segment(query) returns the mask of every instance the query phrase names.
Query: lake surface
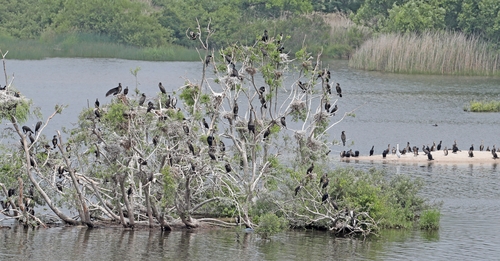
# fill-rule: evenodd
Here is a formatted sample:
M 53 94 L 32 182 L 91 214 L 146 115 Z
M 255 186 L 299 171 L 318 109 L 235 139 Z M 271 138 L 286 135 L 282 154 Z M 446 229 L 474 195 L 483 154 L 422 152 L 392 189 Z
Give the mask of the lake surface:
M 16 228 L 0 230 L 0 260 L 90 260 L 129 260 L 312 260 L 342 259 L 347 260 L 440 260 L 452 258 L 461 260 L 482 259 L 497 259 L 500 255 L 500 177 L 498 164 L 375 164 L 338 161 L 338 153 L 346 148 L 331 146 L 332 168 L 348 166 L 365 169 L 373 167 L 386 169 L 392 175 L 404 174 L 424 179 L 425 185 L 421 194 L 431 202 L 442 202 L 440 230 L 432 233 L 417 230 L 403 231 L 384 231 L 379 238 L 365 240 L 337 239 L 327 233 L 294 231 L 278 234 L 271 242 L 262 241 L 255 235 L 236 230 L 226 231 L 215 230 L 194 232 L 176 231 L 167 234 L 156 231 L 126 231 L 119 229 L 60 228 L 31 230 Z M 468 149 L 472 143 L 477 149 L 483 140 L 485 146 L 500 145 L 500 113 L 470 113 L 463 110 L 470 100 L 495 99 L 500 101 L 500 78 L 441 76 L 407 76 L 349 69 L 346 61 L 330 61 L 333 82 L 340 82 L 344 96 L 338 100 L 339 114 L 358 108 L 354 117 L 348 117 L 330 130 L 330 139 L 340 140 L 340 131 L 345 130 L 348 138 L 348 149 L 358 150 L 365 156 L 373 144 L 378 154 L 389 144 L 404 146 L 408 142 L 419 147 L 441 141 L 449 148 L 455 139 L 460 149 Z M 63 126 L 71 127 L 81 109 L 92 105 L 96 97 L 104 104 L 112 98 L 103 97 L 106 91 L 121 82 L 124 87 L 129 86 L 131 94 L 136 86 L 136 79 L 129 71 L 139 67 L 138 88 L 149 96 L 156 95 L 160 80 L 169 91 L 182 85 L 188 80 L 197 83 L 201 77 L 201 64 L 189 62 L 151 62 L 110 59 L 49 59 L 38 61 L 23 61 L 7 60 L 8 75 L 15 74 L 15 86 L 26 96 L 32 99 L 35 106 L 40 106 L 45 117 L 52 113 L 55 103 L 70 105 L 62 114 L 55 117 L 51 126 L 44 131 L 47 136 Z M 290 84 L 296 79 L 288 78 Z

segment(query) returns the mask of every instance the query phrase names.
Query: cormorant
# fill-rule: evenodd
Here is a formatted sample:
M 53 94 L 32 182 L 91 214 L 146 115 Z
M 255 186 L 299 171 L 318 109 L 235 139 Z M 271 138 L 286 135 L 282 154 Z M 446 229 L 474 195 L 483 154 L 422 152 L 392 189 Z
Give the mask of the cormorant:
M 484 150 L 484 145 L 482 140 L 481 142 L 481 146 L 480 144 L 479 150 L 482 151 Z
M 143 158 L 139 158 L 138 161 L 139 164 L 142 165 L 147 165 L 147 161 L 142 159 Z
M 436 149 L 436 145 L 434 141 L 433 144 L 431 147 L 430 151 L 435 151 Z
M 212 160 L 216 160 L 216 157 L 212 149 L 209 149 L 208 153 L 210 157 Z
M 439 151 L 440 150 L 442 145 L 442 141 L 441 140 L 437 146 L 437 150 Z
M 325 103 L 325 109 L 328 114 L 331 107 L 331 105 L 329 101 L 327 100 Z
M 54 135 L 52 140 L 53 148 L 55 149 L 57 145 L 57 135 Z
M 117 95 L 121 92 L 122 88 L 121 82 L 120 84 L 119 82 L 118 86 L 111 89 L 106 93 L 106 97 L 108 97 L 110 95 Z
M 457 153 L 459 150 L 455 139 L 453 146 L 452 147 L 452 151 L 453 153 Z
M 330 94 L 331 96 L 331 87 L 329 83 L 326 84 L 326 89 L 329 95 Z
M 29 132 L 32 133 L 34 132 L 27 126 L 22 126 L 22 129 L 25 134 Z
M 191 142 L 188 141 L 188 143 L 187 141 L 188 147 L 190 151 L 193 155 L 194 157 L 195 154 L 194 147 L 191 143 Z
M 369 156 L 373 156 L 374 150 L 374 145 L 372 145 L 372 147 L 369 152 Z
M 432 155 L 430 151 L 428 151 L 427 156 L 429 161 L 432 160 L 433 160 L 433 159 Z
M 232 169 L 229 163 L 226 163 L 225 165 L 225 169 L 227 173 L 231 172 L 232 170 Z
M 127 191 L 128 198 L 130 198 L 130 195 L 133 193 L 132 186 L 129 186 L 128 190 Z
M 259 91 L 259 95 L 263 95 L 263 94 L 265 91 L 265 87 L 263 86 L 261 86 L 258 91 Z
M 126 96 L 127 95 L 129 90 L 127 85 L 126 87 L 123 91 L 123 95 Z
M 94 113 L 97 119 L 98 117 L 98 120 L 101 116 L 100 109 L 99 108 L 95 108 L 94 111 Z
M 202 118 L 202 120 L 203 126 L 207 129 L 209 129 L 209 126 L 205 119 L 206 118 Z
M 236 100 L 234 103 L 233 112 L 234 117 L 235 121 L 238 115 L 239 108 Z
M 31 144 L 35 142 L 35 138 L 33 137 L 31 133 L 29 133 L 28 136 L 30 140 Z
M 57 183 L 56 181 L 56 186 L 59 191 L 62 192 L 63 192 L 63 188 L 62 183 L 63 182 L 59 181 Z
M 2 87 L 0 83 L 0 90 L 5 90 L 7 86 L 7 85 L 3 87 Z
M 359 157 L 359 151 L 357 150 L 355 151 L 354 152 L 354 157 Z
M 268 31 L 266 30 L 264 30 L 264 33 L 261 39 L 263 42 L 267 42 L 269 37 L 268 36 Z
M 20 98 L 20 92 L 18 91 L 14 93 L 14 97 Z
M 338 110 L 338 107 L 336 103 L 333 109 L 332 109 L 330 113 L 332 113 L 330 114 L 334 116 L 336 111 Z
M 414 156 L 418 156 L 419 155 L 418 152 L 418 147 L 414 146 L 413 148 Z
M 488 147 L 487 145 L 486 151 L 490 151 L 489 145 Z
M 498 156 L 496 151 L 492 151 L 493 160 L 494 159 L 498 159 Z
M 383 158 L 386 158 L 387 152 L 387 150 L 384 150 L 382 153 Z
M 396 155 L 399 159 L 401 157 L 401 153 L 399 149 L 399 144 L 397 144 L 396 151 Z
M 298 86 L 303 90 L 301 91 L 306 92 L 307 90 L 307 84 L 305 83 L 300 82 L 302 81 L 298 81 Z
M 444 155 L 447 156 L 448 154 L 448 150 L 446 146 L 445 146 L 444 150 L 442 151 L 444 151 Z
M 322 199 L 322 203 L 326 202 L 327 201 L 329 197 L 328 193 L 324 193 L 326 194 L 323 194 Z
M 312 172 L 314 168 L 314 163 L 312 162 L 310 167 L 308 168 L 306 173 L 308 174 L 312 173 Z
M 99 108 L 100 104 L 99 100 L 98 99 L 97 97 L 95 103 L 95 108 Z
M 301 189 L 302 187 L 302 186 L 300 183 L 295 189 L 295 196 L 297 196 L 297 195 Z
M 266 101 L 264 95 L 260 95 L 260 100 L 262 107 L 267 109 Z
M 207 55 L 205 59 L 205 66 L 206 68 L 209 64 L 211 60 L 212 56 L 211 55 Z
M 16 188 L 12 188 L 8 189 L 8 196 L 9 198 L 15 195 L 16 190 L 14 189 Z
M 166 101 L 165 102 L 165 106 L 166 108 L 170 108 L 171 106 L 171 97 L 172 96 L 168 95 Z
M 154 106 L 153 102 L 149 101 L 148 104 L 147 112 L 151 112 L 149 111 L 154 110 Z
M 192 31 L 190 31 L 189 34 L 189 38 L 192 40 L 196 40 L 196 39 L 198 35 L 199 34 L 197 34 Z
M 337 83 L 336 86 L 336 91 L 338 96 L 341 97 L 342 97 L 342 91 L 339 83 Z
M 174 110 L 176 107 L 177 99 L 174 95 L 171 99 L 171 100 L 170 104 L 171 102 L 171 106 Z
M 343 146 L 345 146 L 346 138 L 345 131 L 342 131 L 341 135 L 341 139 L 343 144 Z
M 267 138 L 270 134 L 270 130 L 271 129 L 267 128 L 264 133 L 263 136 L 263 140 L 266 140 Z
M 473 144 L 472 144 L 469 150 L 472 150 L 473 152 L 474 148 Z
M 343 158 L 344 158 L 346 153 L 347 152 L 343 151 L 341 152 L 340 153 L 340 157 Z
M 158 85 L 158 86 L 161 92 L 161 93 L 166 94 L 166 91 L 164 87 L 160 81 Z
M 189 132 L 189 128 L 185 123 L 183 126 L 183 129 L 186 135 L 187 134 L 188 136 Z
M 211 133 L 208 137 L 207 135 L 207 142 L 209 146 L 210 147 L 214 146 L 213 145 L 214 138 L 212 134 Z
M 139 101 L 139 106 L 143 106 L 144 103 L 146 99 L 146 97 L 145 93 L 142 93 L 140 98 Z
M 473 151 L 471 148 L 468 153 L 469 157 L 474 157 Z
M 223 152 L 225 152 L 225 145 L 223 141 L 221 139 L 219 142 L 220 151 Z
M 252 118 L 252 113 L 250 110 L 250 115 L 249 120 L 247 126 L 247 127 L 249 131 L 249 133 L 252 132 L 255 136 L 255 125 Z
M 284 125 L 285 129 L 287 127 L 286 124 L 286 120 L 285 116 L 282 116 L 280 119 L 280 121 L 283 127 Z
M 324 173 L 320 179 L 320 185 L 322 189 L 323 189 L 327 187 L 329 183 L 329 179 L 328 178 L 327 173 Z

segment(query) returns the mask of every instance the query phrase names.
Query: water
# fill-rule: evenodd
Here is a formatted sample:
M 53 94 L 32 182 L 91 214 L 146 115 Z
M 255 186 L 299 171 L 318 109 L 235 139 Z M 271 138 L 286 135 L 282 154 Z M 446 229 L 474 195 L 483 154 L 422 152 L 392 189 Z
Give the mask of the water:
M 88 230 L 81 227 L 41 229 L 33 231 L 15 227 L 9 230 L 0 229 L 0 260 L 125 260 L 147 260 L 151 259 L 174 260 L 323 260 L 327 259 L 358 260 L 415 260 L 424 259 L 441 260 L 450 258 L 461 259 L 496 259 L 500 254 L 500 219 L 500 193 L 498 189 L 500 180 L 497 164 L 399 164 L 337 163 L 339 151 L 346 149 L 337 145 L 331 147 L 334 166 L 349 166 L 365 169 L 372 167 L 383 168 L 393 175 L 403 174 L 421 178 L 426 182 L 421 194 L 432 202 L 442 202 L 440 230 L 436 232 L 414 231 L 384 231 L 379 237 L 366 240 L 337 239 L 327 233 L 319 232 L 289 231 L 276 236 L 268 243 L 254 235 L 232 230 L 216 230 L 189 232 L 132 231 L 119 229 L 104 229 Z M 500 99 L 500 79 L 492 78 L 442 76 L 410 76 L 351 70 L 344 61 L 331 61 L 332 81 L 341 83 L 344 96 L 338 100 L 339 112 L 336 117 L 356 108 L 355 117 L 348 117 L 330 130 L 330 139 L 340 140 L 340 131 L 345 130 L 348 138 L 348 149 L 358 150 L 365 156 L 373 144 L 378 154 L 389 144 L 405 146 L 407 142 L 418 147 L 442 140 L 444 146 L 450 147 L 455 139 L 459 147 L 467 149 L 472 143 L 477 149 L 483 140 L 485 146 L 500 145 L 499 118 L 498 113 L 470 113 L 462 110 L 473 99 Z M 132 93 L 136 86 L 136 79 L 129 71 L 139 67 L 138 88 L 150 97 L 158 92 L 157 84 L 161 81 L 168 91 L 185 83 L 187 79 L 198 84 L 200 79 L 201 64 L 186 62 L 151 62 L 108 59 L 49 59 L 40 61 L 6 61 L 9 74 L 15 73 L 15 86 L 26 96 L 32 98 L 35 106 L 40 106 L 45 117 L 52 113 L 55 103 L 70 105 L 64 113 L 56 116 L 45 134 L 50 136 L 56 130 L 75 122 L 80 110 L 92 105 L 96 97 L 104 104 L 112 98 L 104 98 L 106 91 L 121 82 L 124 87 L 128 85 Z

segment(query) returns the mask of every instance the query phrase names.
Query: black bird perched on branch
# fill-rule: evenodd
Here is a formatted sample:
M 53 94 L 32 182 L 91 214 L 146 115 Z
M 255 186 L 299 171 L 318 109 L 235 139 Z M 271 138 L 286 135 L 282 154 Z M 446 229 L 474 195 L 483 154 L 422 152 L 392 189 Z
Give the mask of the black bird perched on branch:
M 99 108 L 100 104 L 99 100 L 98 99 L 97 97 L 96 100 L 94 104 L 95 104 L 95 108 Z
M 306 92 L 308 88 L 307 89 L 307 84 L 305 83 L 300 82 L 302 81 L 298 81 L 298 85 L 304 93 L 305 92 Z
M 372 145 L 372 147 L 369 152 L 369 156 L 373 156 L 374 150 L 374 145 Z
M 139 106 L 143 106 L 144 103 L 146 99 L 146 97 L 145 93 L 142 93 L 140 98 L 139 101 Z
M 325 103 L 324 107 L 327 113 L 329 113 L 329 111 L 331 107 L 331 105 L 329 101 L 327 100 Z
M 161 92 L 161 93 L 166 94 L 166 91 L 164 87 L 160 81 L 158 85 Z
M 297 196 L 302 187 L 302 184 L 299 184 L 295 189 L 295 196 Z
M 260 100 L 262 107 L 267 109 L 266 101 L 264 95 L 260 95 Z
M 310 167 L 308 168 L 306 173 L 308 174 L 312 173 L 312 172 L 314 168 L 314 163 L 312 162 Z
M 264 133 L 263 136 L 263 140 L 265 141 L 268 137 L 270 134 L 270 130 L 271 129 L 267 128 Z
M 194 147 L 191 142 L 188 141 L 188 143 L 187 141 L 188 147 L 190 151 L 193 155 L 194 157 L 195 154 Z
M 189 34 L 189 39 L 194 40 L 196 40 L 198 35 L 199 34 L 197 34 L 192 31 L 190 31 Z
M 58 143 L 57 139 L 57 135 L 54 135 L 52 140 L 53 148 L 55 149 L 57 145 L 57 141 Z
M 229 163 L 226 163 L 225 165 L 225 169 L 227 173 L 231 172 L 232 170 L 232 169 Z
M 209 149 L 208 153 L 210 157 L 212 160 L 216 160 L 216 157 L 213 150 L 211 149 Z
M 233 112 L 234 117 L 235 121 L 238 115 L 239 108 L 237 102 L 237 101 L 234 102 L 233 111 Z
M 248 122 L 247 127 L 249 131 L 249 133 L 252 132 L 255 136 L 255 125 L 253 121 L 252 115 L 252 111 L 250 111 L 249 121 Z
M 263 86 L 261 86 L 258 91 L 259 91 L 259 95 L 263 95 L 263 94 L 265 91 L 265 87 Z
M 331 87 L 329 83 L 327 83 L 326 86 L 326 90 L 328 94 L 331 94 Z
M 336 91 L 338 96 L 341 97 L 342 97 L 342 91 L 339 83 L 337 83 L 336 86 Z
M 343 144 L 343 146 L 345 146 L 346 138 L 345 131 L 342 131 L 341 135 L 341 139 Z
M 35 142 L 35 138 L 33 137 L 31 133 L 29 133 L 28 136 L 30 140 L 30 142 L 31 144 Z
M 122 90 L 122 86 L 120 82 L 118 85 L 118 86 L 111 89 L 106 93 L 106 97 L 108 97 L 110 95 L 118 95 Z
M 286 120 L 285 116 L 282 116 L 280 119 L 280 121 L 283 127 L 284 125 L 285 129 L 287 127 L 286 124 Z
M 158 145 L 159 139 L 158 135 L 156 135 L 154 136 L 152 141 L 154 146 L 156 147 Z
M 269 38 L 268 35 L 268 31 L 266 30 L 264 30 L 264 33 L 261 39 L 263 42 L 267 42 Z
M 207 55 L 205 59 L 205 67 L 207 67 L 210 63 L 212 56 L 213 55 Z
M 38 121 L 35 126 L 35 133 L 36 135 L 39 131 L 43 123 L 42 121 Z
M 22 129 L 25 134 L 29 132 L 32 133 L 34 132 L 27 126 L 22 126 Z
M 207 142 L 210 148 L 211 147 L 212 147 L 214 139 L 213 134 L 209 134 L 211 135 L 207 136 Z
M 148 104 L 147 113 L 151 111 L 152 110 L 154 110 L 154 106 L 153 102 L 149 101 Z
M 188 135 L 190 131 L 189 132 L 189 127 L 185 124 L 184 123 L 183 128 L 184 132 Z
M 128 190 L 127 191 L 128 198 L 130 199 L 130 197 L 132 194 L 133 193 L 132 186 L 129 186 Z
M 336 103 L 333 109 L 332 109 L 330 113 L 331 113 L 331 115 L 335 116 L 335 113 L 338 109 L 338 107 Z
M 324 173 L 320 179 L 320 185 L 322 189 L 326 188 L 327 187 L 329 183 L 329 179 L 327 175 L 327 173 Z
M 101 115 L 100 110 L 99 108 L 95 108 L 94 111 L 94 113 L 97 119 L 100 119 Z
M 206 118 L 202 118 L 202 120 L 203 126 L 207 129 L 209 129 L 209 126 L 205 119 Z
M 123 95 L 126 96 L 127 95 L 129 90 L 127 85 L 126 87 L 123 91 Z
M 5 90 L 7 86 L 7 85 L 3 87 L 2 87 L 0 83 L 0 90 Z
M 322 203 L 324 203 L 328 200 L 329 196 L 328 193 L 324 193 L 326 194 L 323 194 L 322 199 Z

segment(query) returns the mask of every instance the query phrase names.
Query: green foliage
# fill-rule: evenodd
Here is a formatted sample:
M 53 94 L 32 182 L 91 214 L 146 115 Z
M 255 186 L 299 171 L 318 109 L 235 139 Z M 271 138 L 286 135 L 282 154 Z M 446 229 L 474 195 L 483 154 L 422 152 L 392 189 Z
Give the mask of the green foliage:
M 186 86 L 186 87 L 182 89 L 181 94 L 180 92 L 179 97 L 188 107 L 192 107 L 194 105 L 195 99 L 199 92 L 198 87 L 196 86 Z M 209 97 L 204 97 L 204 100 L 209 99 Z
M 435 230 L 439 229 L 440 215 L 440 211 L 435 209 L 424 210 L 420 217 L 419 224 L 420 229 L 431 230 Z
M 169 166 L 167 166 L 163 168 L 162 167 L 161 172 L 163 180 L 163 198 L 166 204 L 172 204 L 174 201 L 176 186 L 177 183 L 172 174 Z
M 429 30 L 440 30 L 445 28 L 445 17 L 446 11 L 445 9 L 420 0 L 411 0 L 400 6 L 394 5 L 389 11 L 389 15 L 384 24 L 384 31 L 395 32 L 403 32 L 407 33 L 422 32 Z
M 278 217 L 276 214 L 272 213 L 267 213 L 260 216 L 259 221 L 259 225 L 256 229 L 255 231 L 264 239 L 269 239 L 269 237 L 273 235 L 282 231 L 288 227 L 288 223 L 286 219 L 281 217 Z
M 23 98 L 17 98 L 6 96 L 4 100 L 0 104 L 0 121 L 4 120 L 11 121 L 14 116 L 18 123 L 22 124 L 27 121 L 30 114 L 30 110 L 32 102 Z
M 463 111 L 478 112 L 500 112 L 500 101 L 482 101 L 472 100 L 474 101 L 470 101 L 469 107 L 465 107 Z
M 120 102 L 114 102 L 109 105 L 108 108 L 107 112 L 102 116 L 102 120 L 108 124 L 113 130 L 118 131 L 122 131 L 127 128 L 126 127 L 126 119 L 124 115 L 128 110 L 127 106 L 124 104 Z

